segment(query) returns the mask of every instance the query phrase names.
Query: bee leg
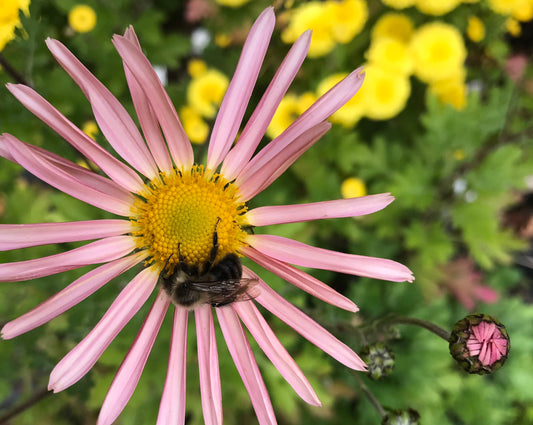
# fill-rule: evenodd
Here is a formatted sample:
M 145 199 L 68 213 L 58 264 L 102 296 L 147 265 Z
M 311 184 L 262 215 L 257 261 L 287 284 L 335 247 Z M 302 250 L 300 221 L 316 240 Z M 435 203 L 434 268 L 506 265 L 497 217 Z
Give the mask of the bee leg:
M 218 238 L 217 228 L 218 224 L 221 220 L 219 216 L 215 224 L 215 227 L 213 235 L 213 244 L 212 249 L 211 249 L 209 258 L 206 262 L 204 266 L 204 270 L 205 272 L 210 271 L 214 263 L 219 249 Z
M 171 258 L 173 255 L 172 253 L 167 259 L 162 269 L 161 274 L 162 276 L 165 271 Z M 166 277 L 168 277 L 170 274 L 170 270 L 169 270 Z

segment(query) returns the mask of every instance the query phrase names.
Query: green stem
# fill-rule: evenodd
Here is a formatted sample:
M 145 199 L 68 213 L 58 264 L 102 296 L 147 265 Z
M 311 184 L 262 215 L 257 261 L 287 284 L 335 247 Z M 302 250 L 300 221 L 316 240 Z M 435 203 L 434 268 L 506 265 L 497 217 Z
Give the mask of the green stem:
M 372 405 L 376 410 L 382 419 L 386 414 L 387 414 L 385 410 L 378 400 L 366 385 L 363 381 L 361 377 L 359 376 L 358 372 L 353 372 L 353 375 L 368 399 Z

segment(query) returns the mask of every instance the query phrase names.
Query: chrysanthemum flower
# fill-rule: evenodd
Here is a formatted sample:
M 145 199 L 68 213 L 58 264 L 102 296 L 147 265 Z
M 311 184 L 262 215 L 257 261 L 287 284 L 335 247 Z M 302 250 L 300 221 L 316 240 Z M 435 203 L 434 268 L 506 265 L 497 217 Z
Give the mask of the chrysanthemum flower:
M 409 42 L 414 30 L 414 24 L 407 14 L 390 12 L 385 14 L 384 14 L 377 20 L 372 29 L 371 34 L 372 41 L 373 40 L 383 37 L 388 37 L 396 39 L 406 43 Z
M 213 306 L 225 339 L 261 424 L 276 423 L 271 403 L 241 321 L 286 380 L 307 403 L 321 404 L 303 374 L 273 333 L 255 304 L 262 306 L 333 357 L 354 370 L 365 370 L 365 365 L 352 350 L 270 288 L 261 278 L 243 266 L 242 278 L 221 282 L 244 291 L 234 299 L 188 305 L 179 294 L 203 282 L 193 282 L 192 275 L 203 277 L 207 295 L 221 284 L 215 280 L 215 265 L 233 259 L 225 273 L 241 274 L 237 256 L 244 256 L 318 298 L 346 310 L 357 312 L 355 303 L 291 264 L 393 281 L 412 281 L 412 274 L 405 266 L 389 260 L 330 251 L 274 235 L 248 234 L 248 227 L 368 214 L 383 208 L 394 199 L 388 194 L 297 205 L 269 206 L 247 210 L 247 202 L 267 187 L 331 127 L 325 120 L 355 94 L 364 80 L 358 68 L 318 100 L 277 138 L 253 155 L 276 108 L 296 74 L 309 48 L 310 32 L 305 32 L 290 50 L 233 147 L 276 21 L 271 7 L 262 13 L 252 28 L 214 124 L 205 165 L 195 165 L 192 147 L 168 96 L 130 28 L 123 36 L 116 35 L 113 41 L 123 61 L 126 76 L 143 135 L 117 99 L 58 41 L 46 40 L 50 51 L 87 96 L 101 131 L 126 165 L 94 142 L 30 87 L 9 84 L 8 89 L 31 111 L 100 168 L 108 177 L 93 173 L 57 155 L 21 141 L 9 134 L 0 135 L 0 154 L 61 191 L 123 218 L 77 222 L 0 226 L 0 249 L 9 250 L 44 244 L 97 240 L 63 253 L 26 261 L 0 264 L 0 281 L 23 281 L 95 264 L 101 264 L 31 311 L 3 326 L 2 337 L 10 339 L 55 318 L 128 269 L 140 264 L 140 271 L 118 296 L 96 326 L 52 371 L 48 387 L 55 392 L 68 388 L 84 376 L 161 282 L 160 292 L 118 372 L 104 401 L 97 424 L 112 424 L 133 393 L 169 305 L 175 310 L 168 368 L 157 424 L 177 424 L 185 422 L 186 333 L 189 314 L 195 314 L 199 371 L 204 420 L 208 424 L 222 424 L 222 400 L 213 315 Z M 246 297 L 244 283 L 253 285 Z
M 331 115 L 330 120 L 333 123 L 339 124 L 347 128 L 351 128 L 362 118 L 364 111 L 364 105 L 362 101 L 361 91 L 360 91 L 354 96 L 344 105 L 341 108 Z M 348 75 L 345 73 L 336 73 L 326 77 L 318 84 L 317 93 L 320 97 L 323 95 Z
M 15 28 L 20 26 L 20 10 L 26 15 L 29 15 L 29 8 L 30 0 L 8 0 L 2 2 L 0 5 L 0 51 L 2 51 L 7 43 L 15 38 Z
M 81 4 L 72 8 L 69 12 L 68 17 L 68 21 L 71 28 L 75 31 L 80 33 L 84 33 L 92 31 L 96 25 L 97 19 L 96 13 L 93 8 L 87 5 Z
M 461 2 L 461 0 L 416 0 L 416 7 L 423 13 L 431 15 L 438 16 L 443 15 L 451 11 L 457 7 Z
M 436 21 L 422 26 L 415 33 L 412 37 L 410 45 L 414 62 L 414 71 L 417 77 L 421 80 L 428 83 L 449 78 L 458 73 L 463 67 L 467 53 L 461 33 L 454 26 L 441 22 Z
M 307 92 L 301 95 L 290 93 L 282 98 L 272 119 L 266 131 L 266 135 L 273 139 L 279 136 L 284 131 L 304 112 L 317 100 L 314 94 L 310 92 Z

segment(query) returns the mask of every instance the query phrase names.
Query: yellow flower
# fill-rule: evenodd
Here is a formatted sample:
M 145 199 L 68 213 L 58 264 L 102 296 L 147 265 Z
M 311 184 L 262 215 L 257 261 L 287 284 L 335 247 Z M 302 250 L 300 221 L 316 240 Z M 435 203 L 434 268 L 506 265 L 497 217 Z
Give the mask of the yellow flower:
M 445 79 L 450 77 L 457 73 L 462 68 L 467 52 L 461 35 L 457 29 L 451 25 L 436 21 L 425 25 L 419 28 L 413 36 L 410 45 L 414 63 L 414 71 L 418 78 L 425 82 L 431 82 Z
M 416 5 L 417 9 L 426 14 L 431 15 L 438 16 L 446 14 L 454 9 L 460 4 L 461 0 L 416 0 Z
M 341 125 L 347 128 L 353 127 L 355 123 L 359 121 L 363 114 L 363 105 L 361 101 L 361 89 L 350 100 L 330 117 L 330 121 Z M 337 73 L 327 77 L 320 82 L 317 88 L 317 93 L 320 97 L 346 76 L 346 73 Z
M 232 40 L 230 36 L 224 33 L 219 33 L 215 35 L 215 44 L 221 48 L 225 48 L 229 46 Z
M 478 42 L 484 39 L 485 35 L 485 27 L 481 19 L 476 16 L 468 16 L 468 24 L 466 32 L 469 39 L 474 42 Z
M 489 0 L 489 5 L 494 12 L 504 15 L 509 15 L 515 19 L 524 22 L 531 20 L 533 17 L 533 2 L 530 0 Z
M 312 93 L 305 93 L 300 96 L 289 93 L 282 99 L 265 133 L 272 139 L 273 139 L 279 135 L 288 127 L 307 109 L 313 104 L 317 97 Z
M 407 76 L 412 73 L 413 65 L 413 61 L 409 50 L 407 44 L 397 39 L 384 37 L 381 37 L 373 40 L 366 54 L 367 59 L 369 63 L 374 64 L 387 71 L 394 72 Z
M 239 7 L 249 2 L 251 0 L 215 0 L 215 2 L 221 5 L 231 7 L 235 7 L 233 8 Z
M 0 52 L 4 48 L 7 43 L 14 39 L 15 35 L 15 28 L 20 26 L 20 22 L 19 11 L 22 11 L 25 15 L 29 15 L 29 0 L 0 0 Z
M 334 1 L 326 2 L 326 6 L 329 10 L 326 14 L 331 23 L 331 30 L 334 40 L 339 43 L 349 43 L 355 36 L 361 32 L 368 18 L 368 9 L 365 0 L 344 0 L 342 1 Z
M 213 69 L 209 69 L 197 77 L 192 79 L 187 88 L 187 98 L 189 105 L 193 107 L 199 115 L 209 118 L 214 117 L 219 105 L 220 105 L 229 83 L 228 79 L 225 75 L 218 71 Z
M 464 150 L 462 149 L 456 149 L 452 154 L 453 158 L 458 161 L 462 161 L 466 158 L 466 154 Z
M 506 28 L 509 33 L 510 34 L 514 37 L 518 37 L 521 33 L 521 24 L 517 20 L 512 18 L 508 18 L 505 23 Z
M 195 109 L 189 106 L 186 106 L 180 109 L 179 115 L 182 121 L 184 130 L 192 143 L 199 144 L 205 142 L 208 136 L 209 132 L 209 127 L 207 124 L 195 110 Z
M 458 75 L 458 76 L 434 82 L 430 84 L 429 89 L 442 103 L 451 105 L 458 110 L 462 110 L 466 105 L 466 85 L 464 81 L 464 71 Z
M 351 177 L 346 179 L 342 182 L 341 189 L 341 193 L 343 198 L 352 198 L 356 197 L 365 196 L 367 192 L 365 184 L 362 179 Z
M 200 77 L 202 75 L 207 71 L 207 67 L 206 63 L 202 60 L 198 59 L 192 59 L 188 62 L 187 66 L 187 70 L 190 76 L 194 78 Z
M 311 58 L 323 56 L 332 51 L 336 44 L 332 34 L 330 17 L 326 13 L 331 13 L 331 9 L 321 2 L 312 1 L 302 5 L 291 11 L 290 18 L 288 26 L 284 29 L 281 35 L 283 42 L 288 43 L 293 43 L 302 33 L 308 29 L 312 29 L 312 38 L 308 54 Z
M 383 37 L 387 37 L 394 38 L 407 43 L 410 39 L 414 31 L 414 26 L 412 21 L 406 14 L 391 12 L 381 16 L 375 24 L 372 30 L 371 36 L 373 40 Z
M 97 18 L 95 11 L 90 6 L 81 4 L 76 6 L 71 9 L 68 15 L 68 21 L 71 28 L 75 31 L 79 33 L 85 33 L 93 30 L 96 24 Z
M 384 120 L 389 119 L 395 116 L 403 110 L 410 95 L 411 89 L 409 78 L 393 72 L 386 71 L 374 65 L 370 64 L 365 67 L 366 76 L 361 90 L 362 102 L 364 102 L 364 113 L 368 118 L 376 120 Z
M 413 6 L 414 5 L 416 0 L 382 0 L 383 4 L 384 4 L 393 8 L 398 9 L 402 9 Z
M 99 131 L 99 129 L 95 121 L 90 120 L 85 122 L 82 127 L 82 131 L 94 140 Z

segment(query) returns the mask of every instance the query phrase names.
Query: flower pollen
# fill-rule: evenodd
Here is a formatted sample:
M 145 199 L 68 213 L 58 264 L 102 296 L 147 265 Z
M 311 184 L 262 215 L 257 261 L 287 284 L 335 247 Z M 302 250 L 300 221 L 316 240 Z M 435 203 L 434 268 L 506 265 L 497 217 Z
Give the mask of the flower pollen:
M 229 253 L 237 253 L 244 242 L 246 234 L 242 227 L 248 225 L 244 216 L 246 209 L 244 202 L 239 201 L 240 196 L 237 187 L 218 174 L 209 173 L 201 166 L 195 166 L 189 171 L 174 170 L 170 172 L 162 172 L 159 177 L 148 182 L 133 205 L 131 220 L 134 227 L 132 234 L 138 238 L 137 243 L 138 248 L 149 250 L 151 259 L 149 263 L 159 263 L 162 269 L 167 263 L 170 271 L 179 262 L 181 256 L 186 264 L 200 267 L 207 262 L 214 244 L 213 237 L 216 229 L 218 246 L 215 263 Z

